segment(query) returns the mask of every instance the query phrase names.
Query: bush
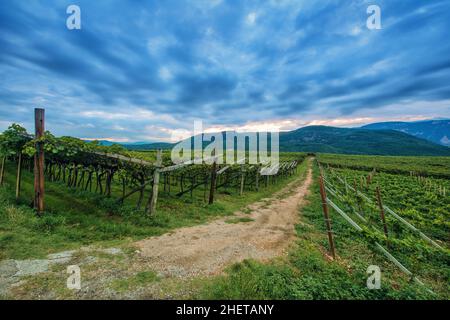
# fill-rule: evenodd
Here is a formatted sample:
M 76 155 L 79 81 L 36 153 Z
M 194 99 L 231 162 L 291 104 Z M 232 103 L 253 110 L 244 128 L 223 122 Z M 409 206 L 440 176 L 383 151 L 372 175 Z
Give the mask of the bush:
M 62 216 L 47 213 L 43 216 L 39 218 L 34 220 L 34 229 L 37 231 L 42 231 L 48 233 L 54 232 L 57 227 L 64 226 L 66 223 L 66 218 Z

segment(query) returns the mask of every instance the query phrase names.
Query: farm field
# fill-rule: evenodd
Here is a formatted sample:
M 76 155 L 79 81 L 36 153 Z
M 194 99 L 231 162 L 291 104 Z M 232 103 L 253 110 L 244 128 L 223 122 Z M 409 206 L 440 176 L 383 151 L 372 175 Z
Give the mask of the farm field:
M 340 167 L 364 171 L 377 169 L 386 173 L 396 173 L 410 175 L 411 171 L 416 175 L 437 177 L 437 178 L 441 177 L 448 180 L 450 177 L 450 164 L 449 157 L 418 157 L 410 156 L 406 157 L 398 156 L 376 156 L 360 155 L 356 156 L 350 155 L 322 154 L 321 153 L 320 158 L 321 163 L 335 167 Z
M 408 170 L 420 167 L 422 174 L 430 174 L 440 165 L 449 166 L 447 158 L 419 158 L 389 157 L 388 165 L 383 163 L 384 157 L 325 155 L 319 154 L 317 158 L 322 166 L 322 172 L 334 188 L 335 196 L 328 192 L 328 197 L 354 221 L 363 228 L 363 233 L 359 232 L 330 206 L 330 215 L 336 248 L 337 262 L 331 262 L 322 209 L 318 179 L 321 171 L 318 166 L 314 167 L 315 184 L 309 197 L 309 204 L 300 209 L 300 222 L 297 226 L 298 241 L 287 259 L 279 260 L 266 264 L 250 261 L 229 268 L 226 275 L 210 282 L 202 292 L 203 297 L 238 299 L 428 299 L 449 299 L 450 256 L 449 245 L 449 196 L 442 191 L 444 187 L 449 185 L 449 180 L 440 178 L 420 178 L 410 175 Z M 388 251 L 405 267 L 411 271 L 413 275 L 407 275 L 377 248 L 376 243 L 386 243 L 375 193 L 377 185 L 382 191 L 382 202 L 440 245 L 439 249 L 387 213 L 386 219 L 389 235 Z M 378 265 L 382 273 L 382 289 L 370 291 L 365 289 L 366 270 L 369 265 Z M 406 174 L 396 174 L 381 172 L 373 173 L 370 184 L 366 185 L 366 179 L 372 172 L 371 164 L 378 168 L 385 168 L 389 172 L 402 172 Z M 352 188 L 355 180 L 357 191 L 365 193 L 370 200 L 356 196 Z M 371 168 L 366 171 L 349 169 L 354 166 Z M 419 278 L 422 284 L 413 281 L 413 277 Z M 364 185 L 360 185 L 361 178 L 364 178 Z
M 369 159 L 364 157 L 355 161 L 347 168 L 341 163 L 334 169 L 329 160 L 326 166 L 321 167 L 326 180 L 325 185 L 328 190 L 328 195 L 334 203 L 363 228 L 363 236 L 370 244 L 383 243 L 385 248 L 405 267 L 412 273 L 411 277 L 415 277 L 427 285 L 424 286 L 448 295 L 449 272 L 448 268 L 450 257 L 448 248 L 450 229 L 450 197 L 447 190 L 450 186 L 448 179 L 432 177 L 439 165 L 449 165 L 441 158 L 429 158 L 425 159 L 415 158 L 410 159 L 410 163 L 405 163 L 405 158 L 399 158 L 397 164 L 394 159 L 390 159 L 389 168 L 383 173 L 383 164 L 376 166 L 370 171 L 364 171 L 351 169 L 357 162 L 376 163 L 376 158 Z M 386 231 L 384 231 L 383 218 L 381 217 L 380 200 L 382 204 L 386 225 Z M 411 168 L 417 168 L 421 165 L 420 175 L 414 172 L 405 173 Z M 392 174 L 393 171 L 403 172 L 403 174 Z M 422 164 L 428 163 L 429 167 Z M 380 198 L 378 199 L 377 188 Z
M 450 165 L 444 157 L 375 157 L 320 154 L 307 158 L 303 153 L 282 153 L 280 162 L 300 160 L 299 168 L 291 174 L 272 181 L 265 186 L 262 180 L 258 190 L 250 183 L 241 195 L 239 184 L 218 189 L 214 204 L 208 206 L 206 198 L 210 190 L 203 185 L 181 196 L 176 195 L 181 191 L 180 176 L 171 180 L 161 179 L 159 183 L 160 192 L 157 212 L 151 216 L 146 215 L 143 207 L 136 209 L 139 193 L 134 194 L 120 203 L 116 202 L 124 193 L 122 176 L 113 177 L 109 195 L 69 186 L 61 181 L 47 181 L 46 212 L 39 218 L 29 206 L 33 190 L 33 173 L 23 170 L 21 198 L 14 200 L 14 193 L 16 164 L 13 156 L 6 162 L 4 184 L 0 190 L 0 260 L 15 259 L 44 259 L 48 254 L 89 247 L 104 251 L 111 247 L 120 248 L 122 254 L 112 257 L 96 251 L 98 261 L 90 266 L 88 280 L 96 286 L 96 291 L 79 293 L 78 298 L 128 298 L 235 299 L 424 299 L 449 298 L 449 232 L 450 184 L 441 168 Z M 162 275 L 142 263 L 136 241 L 166 234 L 184 227 L 206 224 L 221 218 L 228 224 L 252 224 L 254 220 L 245 214 L 252 214 L 252 205 L 266 199 L 290 184 L 303 182 L 307 168 L 312 168 L 313 181 L 305 202 L 298 209 L 299 220 L 296 226 L 296 237 L 289 247 L 288 254 L 265 262 L 249 259 L 239 263 L 229 265 L 221 275 L 181 278 Z M 75 294 L 64 287 L 65 270 L 57 267 L 30 279 L 6 298 L 32 298 L 44 286 L 44 296 L 58 298 L 77 298 Z M 336 249 L 337 261 L 331 261 L 322 210 L 318 181 L 321 171 L 329 185 L 328 198 L 364 229 L 360 234 L 330 206 L 330 211 Z M 386 220 L 389 236 L 386 242 L 376 196 L 376 187 L 381 189 L 382 203 L 417 228 L 439 247 L 432 244 L 387 213 Z M 366 286 L 366 270 L 371 264 L 381 267 L 383 283 L 381 290 L 368 290 Z M 413 275 L 407 275 L 378 249 L 376 243 L 381 243 Z M 131 152 L 127 156 L 152 162 L 157 160 L 156 152 Z M 108 274 L 106 283 L 96 281 L 99 272 Z M 74 257 L 75 261 L 84 261 L 88 254 L 80 252 Z M 163 162 L 170 166 L 168 153 L 163 153 Z M 145 186 L 145 195 L 152 192 L 151 186 Z M 239 211 L 245 213 L 243 217 L 233 215 Z M 412 281 L 416 276 L 423 284 Z M 110 275 L 112 268 L 118 274 Z
M 46 188 L 45 211 L 32 210 L 35 185 L 33 156 L 39 153 L 39 141 L 33 141 L 23 128 L 13 125 L 1 136 L 0 239 L 0 269 L 9 270 L 11 263 L 37 265 L 52 256 L 69 255 L 70 260 L 78 259 L 82 266 L 88 258 L 96 267 L 86 277 L 98 287 L 94 292 L 80 292 L 78 298 L 119 298 L 148 296 L 152 298 L 225 299 L 422 299 L 449 298 L 449 281 L 450 181 L 447 176 L 448 159 L 444 157 L 390 157 L 292 153 L 281 153 L 278 173 L 268 176 L 260 174 L 261 167 L 242 162 L 233 165 L 213 164 L 172 163 L 169 151 L 129 151 L 118 145 L 104 147 L 69 137 L 57 138 L 47 133 L 44 146 L 46 155 L 43 171 Z M 62 269 L 57 267 L 27 279 L 26 284 L 11 293 L 8 288 L 20 278 L 8 277 L 0 287 L 3 296 L 15 298 L 33 298 L 37 288 L 45 284 L 47 297 L 76 298 L 60 279 Z M 367 266 L 375 265 L 383 270 L 383 290 L 369 291 L 365 285 Z M 325 228 L 319 189 L 327 202 L 331 226 L 329 230 Z M 335 253 L 327 242 L 327 231 L 334 235 Z M 105 280 L 98 282 L 98 272 L 110 274 Z M 116 253 L 106 259 L 102 250 Z M 274 250 L 254 249 L 256 245 Z M 286 224 L 296 230 L 284 229 Z M 180 275 L 185 275 L 187 280 L 180 280 Z
M 55 152 L 48 153 L 45 179 L 46 185 L 46 212 L 39 218 L 31 207 L 34 194 L 33 176 L 31 159 L 23 155 L 20 192 L 19 197 L 15 197 L 17 181 L 17 153 L 25 144 L 17 130 L 13 130 L 9 140 L 5 139 L 4 151 L 7 155 L 0 194 L 1 211 L 0 216 L 0 259 L 19 259 L 42 258 L 50 253 L 95 244 L 101 246 L 113 245 L 117 243 L 128 242 L 165 233 L 176 228 L 204 223 L 218 217 L 231 215 L 236 211 L 248 204 L 268 196 L 297 177 L 295 169 L 284 172 L 283 176 L 266 179 L 261 178 L 260 185 L 255 185 L 254 176 L 250 176 L 250 172 L 241 173 L 242 165 L 229 169 L 230 175 L 218 178 L 216 188 L 214 203 L 208 204 L 211 165 L 192 165 L 162 175 L 158 184 L 159 190 L 156 214 L 149 215 L 146 211 L 146 203 L 152 193 L 152 182 L 141 186 L 140 181 L 151 181 L 155 168 L 119 162 L 100 157 L 101 168 L 95 164 L 97 157 L 83 166 L 76 163 L 80 160 L 79 148 L 83 148 L 88 144 L 75 140 L 53 145 Z M 115 146 L 100 150 L 119 153 L 125 156 L 152 162 L 156 161 L 156 152 L 129 152 L 122 148 Z M 292 162 L 294 158 L 301 164 L 306 154 L 286 154 L 281 155 L 281 161 Z M 162 165 L 172 165 L 169 153 L 162 153 Z M 20 141 L 18 146 L 10 141 Z M 116 170 L 115 174 L 109 174 L 110 170 Z M 98 180 L 94 176 L 94 170 L 97 175 Z
M 292 314 L 304 314 L 305 309 L 335 318 L 340 314 L 363 316 L 350 308 L 352 303 L 366 306 L 365 311 L 386 315 L 386 304 L 413 312 L 424 303 L 436 305 L 450 300 L 450 1 L 340 1 L 124 0 L 120 1 L 2 0 L 0 4 L 0 237 L 0 300 L 16 314 L 18 301 L 89 301 L 142 300 L 145 314 L 162 314 L 164 318 L 287 318 Z M 110 304 L 107 309 L 130 315 L 127 309 Z

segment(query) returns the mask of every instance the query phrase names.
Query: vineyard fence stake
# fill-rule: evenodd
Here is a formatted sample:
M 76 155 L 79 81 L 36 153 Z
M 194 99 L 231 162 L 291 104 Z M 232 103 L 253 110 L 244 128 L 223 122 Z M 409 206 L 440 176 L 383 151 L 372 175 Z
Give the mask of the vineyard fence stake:
M 320 176 L 319 180 L 322 203 L 324 218 L 327 230 L 327 233 L 330 247 L 330 251 L 332 255 L 333 259 L 336 259 L 335 247 L 332 230 L 331 221 L 329 217 L 329 214 L 327 201 L 327 197 L 324 185 L 323 177 L 321 176 Z
M 162 151 L 160 148 L 157 152 L 157 156 L 156 167 L 154 171 L 153 178 L 153 183 L 152 192 L 146 209 L 146 213 L 152 215 L 156 212 L 156 208 L 158 195 L 158 191 L 160 178 L 160 168 L 162 165 Z
M 42 142 L 38 142 L 36 145 L 36 153 L 34 159 L 34 189 L 35 193 L 34 200 L 34 207 L 37 211 L 38 215 L 42 215 L 45 208 L 44 205 L 45 188 L 44 175 L 44 166 L 45 168 L 44 159 L 44 147 Z M 45 128 L 45 109 L 35 108 L 35 138 L 40 139 L 44 136 Z
M 386 239 L 386 243 L 388 247 L 389 246 L 388 239 L 388 230 L 386 221 L 385 216 L 385 212 L 384 207 L 382 201 L 380 188 L 378 185 L 376 188 L 376 193 L 378 205 L 379 205 L 381 220 L 383 224 L 383 228 Z
M 22 154 L 23 153 L 19 152 L 18 159 L 17 171 L 16 184 L 16 201 L 18 201 L 20 196 L 21 186 L 22 167 Z

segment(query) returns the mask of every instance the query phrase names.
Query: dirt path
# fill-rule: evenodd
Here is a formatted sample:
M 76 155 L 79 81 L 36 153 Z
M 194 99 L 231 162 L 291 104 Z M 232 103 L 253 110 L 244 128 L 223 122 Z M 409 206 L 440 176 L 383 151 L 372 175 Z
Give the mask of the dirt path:
M 170 277 L 189 277 L 201 275 L 214 275 L 219 273 L 228 265 L 250 258 L 264 261 L 274 257 L 283 255 L 295 236 L 294 226 L 298 218 L 298 208 L 304 201 L 312 181 L 312 170 L 309 166 L 306 177 L 300 184 L 298 180 L 293 182 L 269 199 L 265 199 L 248 207 L 252 212 L 248 214 L 240 212 L 233 219 L 239 222 L 238 218 L 251 218 L 250 222 L 229 223 L 231 218 L 225 218 L 203 225 L 178 229 L 172 233 L 157 237 L 153 237 L 136 243 L 139 249 L 141 261 L 148 265 L 151 269 Z
M 89 247 L 48 255 L 47 259 L 39 260 L 10 260 L 0 261 L 0 297 L 12 297 L 20 299 L 62 299 L 66 298 L 87 299 L 137 299 L 182 298 L 192 293 L 188 283 L 193 277 L 216 275 L 221 273 L 225 267 L 245 259 L 251 258 L 261 261 L 284 255 L 295 238 L 295 225 L 299 217 L 298 208 L 303 204 L 312 181 L 311 159 L 305 176 L 297 179 L 270 197 L 248 206 L 243 211 L 231 216 L 203 225 L 178 229 L 168 234 L 132 243 L 123 248 L 105 248 Z M 79 265 L 82 272 L 82 289 L 78 291 L 67 290 L 67 265 Z M 157 273 L 158 281 L 136 278 L 137 274 L 149 276 L 153 271 Z M 182 290 L 179 286 L 179 281 L 183 281 Z

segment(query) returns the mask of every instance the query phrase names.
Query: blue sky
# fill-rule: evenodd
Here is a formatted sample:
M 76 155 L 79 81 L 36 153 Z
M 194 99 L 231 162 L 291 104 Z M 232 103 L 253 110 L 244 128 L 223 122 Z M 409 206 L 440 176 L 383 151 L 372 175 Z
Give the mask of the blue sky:
M 121 141 L 165 141 L 186 135 L 197 119 L 203 120 L 205 128 L 210 131 L 229 129 L 255 130 L 276 128 L 287 130 L 310 124 L 354 126 L 370 122 L 390 120 L 415 120 L 429 118 L 450 118 L 450 0 L 352 1 L 271 0 L 263 1 L 212 0 L 182 1 L 169 0 L 33 1 L 1 0 L 0 9 L 0 130 L 17 121 L 32 130 L 33 107 L 45 107 L 47 111 L 47 128 L 56 134 Z M 81 7 L 82 30 L 67 30 L 66 25 L 66 9 L 71 3 Z M 367 7 L 372 4 L 379 5 L 382 11 L 382 30 L 370 30 L 366 28 Z

